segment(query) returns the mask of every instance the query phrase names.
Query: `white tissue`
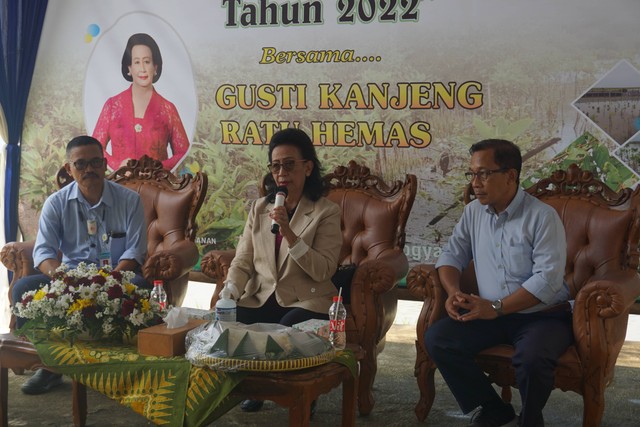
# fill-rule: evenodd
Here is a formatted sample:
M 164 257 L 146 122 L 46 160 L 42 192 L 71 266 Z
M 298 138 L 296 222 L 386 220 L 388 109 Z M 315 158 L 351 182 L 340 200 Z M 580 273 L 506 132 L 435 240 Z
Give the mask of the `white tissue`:
M 165 318 L 163 320 L 167 325 L 167 329 L 179 328 L 186 325 L 189 320 L 189 316 L 188 311 L 180 307 L 172 307 L 169 311 Z

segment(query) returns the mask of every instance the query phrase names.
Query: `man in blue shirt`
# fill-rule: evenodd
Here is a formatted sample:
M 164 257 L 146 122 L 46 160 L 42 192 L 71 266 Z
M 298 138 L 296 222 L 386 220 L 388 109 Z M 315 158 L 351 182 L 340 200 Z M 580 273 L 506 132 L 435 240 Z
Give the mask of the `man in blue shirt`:
M 17 281 L 12 288 L 12 302 L 20 301 L 25 292 L 36 289 L 49 282 L 53 273 L 63 263 L 72 268 L 81 262 L 99 264 L 106 258 L 116 271 L 135 271 L 134 285 L 150 287 L 139 272 L 146 256 L 147 238 L 143 206 L 138 193 L 105 179 L 106 167 L 102 146 L 97 139 L 87 136 L 80 136 L 71 140 L 66 147 L 67 162 L 64 167 L 74 179 L 72 183 L 48 197 L 44 204 L 39 222 L 39 228 L 33 254 L 34 264 L 42 274 L 27 276 Z M 42 394 L 62 383 L 62 376 L 40 368 L 21 388 L 25 394 Z M 24 325 L 24 319 L 17 318 L 16 327 Z M 58 252 L 62 252 L 62 262 L 58 258 Z
M 445 305 L 448 316 L 435 323 L 425 334 L 426 348 L 465 414 L 478 407 L 482 407 L 472 418 L 471 426 L 483 427 L 514 426 L 544 426 L 542 410 L 554 385 L 554 372 L 558 359 L 573 341 L 570 310 L 556 310 L 569 299 L 569 290 L 563 279 L 566 257 L 566 244 L 564 228 L 554 208 L 518 188 L 522 161 L 519 148 L 510 141 L 493 139 L 478 142 L 471 147 L 470 169 L 465 175 L 471 183 L 476 199 L 467 205 L 436 265 L 440 280 L 448 295 Z M 522 402 L 522 409 L 519 418 L 510 404 L 503 402 L 480 367 L 474 361 L 475 355 L 485 349 L 500 344 L 514 345 L 513 364 Z M 468 265 L 473 259 L 478 285 L 478 295 L 460 292 L 460 274 Z

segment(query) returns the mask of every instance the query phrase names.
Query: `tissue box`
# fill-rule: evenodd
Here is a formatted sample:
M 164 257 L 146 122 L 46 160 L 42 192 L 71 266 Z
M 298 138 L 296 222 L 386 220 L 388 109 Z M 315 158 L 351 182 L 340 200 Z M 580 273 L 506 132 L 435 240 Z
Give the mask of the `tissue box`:
M 185 311 L 190 319 L 199 319 L 204 320 L 211 321 L 215 320 L 215 310 L 208 310 L 200 309 L 185 307 L 180 307 L 181 310 Z
M 164 323 L 140 330 L 138 333 L 138 353 L 147 356 L 157 356 L 168 357 L 177 356 L 185 354 L 185 339 L 187 332 L 208 321 L 200 319 L 189 319 L 188 323 L 183 327 L 168 329 L 166 324 Z
M 307 332 L 312 332 L 320 336 L 325 338 L 329 338 L 329 320 L 311 319 L 294 325 L 292 327 L 299 330 Z

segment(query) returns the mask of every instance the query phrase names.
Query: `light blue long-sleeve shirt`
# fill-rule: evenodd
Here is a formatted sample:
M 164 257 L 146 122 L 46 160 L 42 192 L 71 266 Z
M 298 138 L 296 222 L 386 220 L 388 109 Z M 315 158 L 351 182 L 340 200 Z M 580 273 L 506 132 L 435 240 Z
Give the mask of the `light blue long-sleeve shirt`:
M 105 179 L 102 197 L 94 207 L 90 205 L 79 190 L 75 181 L 48 197 L 44 204 L 39 222 L 39 228 L 33 253 L 34 265 L 39 266 L 45 259 L 56 258 L 59 249 L 62 253 L 62 262 L 75 268 L 80 262 L 99 264 L 100 253 L 111 253 L 111 264 L 115 267 L 121 259 L 133 259 L 142 265 L 146 256 L 147 244 L 147 233 L 143 207 L 138 193 Z M 92 221 L 96 228 L 95 233 L 90 234 L 87 221 Z
M 569 290 L 563 279 L 566 259 L 566 239 L 563 225 L 555 209 L 518 188 L 516 195 L 506 210 L 497 215 L 492 208 L 482 205 L 477 199 L 467 205 L 460 220 L 437 262 L 436 267 L 447 265 L 463 271 L 473 258 L 478 285 L 479 296 L 489 300 L 502 299 L 515 292 L 522 287 L 539 299 L 542 303 L 521 312 L 534 312 L 567 300 L 569 296 Z

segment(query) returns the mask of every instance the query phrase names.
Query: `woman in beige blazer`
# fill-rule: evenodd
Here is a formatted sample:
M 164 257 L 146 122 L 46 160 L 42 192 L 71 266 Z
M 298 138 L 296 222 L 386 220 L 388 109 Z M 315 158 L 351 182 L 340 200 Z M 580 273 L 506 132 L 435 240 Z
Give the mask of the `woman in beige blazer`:
M 237 320 L 247 324 L 259 322 L 279 323 L 288 326 L 313 318 L 328 319 L 328 310 L 337 291 L 330 279 L 336 270 L 342 241 L 339 206 L 325 198 L 326 186 L 321 176 L 321 167 L 312 142 L 305 132 L 291 128 L 276 132 L 269 143 L 269 168 L 271 173 L 265 179 L 265 186 L 269 195 L 254 202 L 227 276 L 226 286 L 238 301 Z M 288 192 L 283 206 L 275 207 L 275 187 L 286 187 Z M 274 234 L 271 230 L 274 221 L 279 227 L 279 232 Z
M 225 286 L 237 301 L 237 321 L 247 324 L 259 322 L 277 323 L 289 326 L 313 318 L 328 319 L 328 311 L 337 290 L 330 280 L 336 269 L 342 241 L 339 206 L 325 198 L 326 186 L 321 176 L 321 167 L 312 142 L 306 133 L 298 129 L 288 128 L 275 133 L 269 144 L 269 173 L 265 178 L 265 186 L 268 196 L 257 200 L 252 206 L 234 257 L 229 269 Z M 260 411 L 263 401 L 246 400 L 241 403 L 241 410 L 248 412 Z M 274 205 L 276 190 L 286 186 L 287 195 L 283 206 Z M 271 227 L 278 224 L 279 230 L 274 233 Z M 310 411 L 315 413 L 315 401 Z

